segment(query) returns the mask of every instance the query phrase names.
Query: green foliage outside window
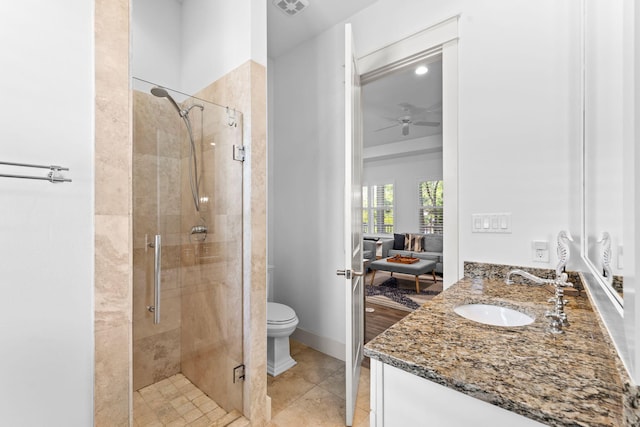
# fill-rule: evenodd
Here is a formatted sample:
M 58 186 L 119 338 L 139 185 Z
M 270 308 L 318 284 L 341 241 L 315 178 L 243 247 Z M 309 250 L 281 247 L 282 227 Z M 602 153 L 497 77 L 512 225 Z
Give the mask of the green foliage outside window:
M 434 181 L 424 181 L 419 184 L 419 229 L 421 233 L 438 234 L 443 234 L 443 187 L 441 179 Z

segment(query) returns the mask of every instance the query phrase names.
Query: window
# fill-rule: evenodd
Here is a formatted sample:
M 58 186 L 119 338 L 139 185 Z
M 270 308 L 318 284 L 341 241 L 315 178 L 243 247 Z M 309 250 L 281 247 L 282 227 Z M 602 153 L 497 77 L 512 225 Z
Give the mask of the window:
M 362 221 L 364 233 L 382 233 L 389 234 L 393 233 L 393 229 L 394 219 L 393 214 L 394 192 L 394 188 L 393 184 L 384 184 L 382 185 L 375 185 L 368 187 L 366 186 L 362 188 L 363 214 Z
M 442 181 L 424 181 L 419 183 L 418 193 L 419 201 L 419 214 L 418 224 L 420 233 L 433 234 L 443 234 L 443 188 Z

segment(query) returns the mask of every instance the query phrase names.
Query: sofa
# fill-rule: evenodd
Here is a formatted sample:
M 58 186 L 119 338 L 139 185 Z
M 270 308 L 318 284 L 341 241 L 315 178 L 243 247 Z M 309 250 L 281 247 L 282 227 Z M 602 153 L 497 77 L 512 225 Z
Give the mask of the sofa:
M 396 233 L 393 238 L 369 236 L 365 235 L 363 242 L 363 257 L 366 259 L 375 259 L 377 241 L 381 241 L 381 257 L 385 258 L 397 255 L 413 257 L 423 259 L 436 261 L 436 273 L 443 275 L 443 235 L 439 234 L 416 234 L 408 233 L 400 234 Z
M 376 259 L 376 249 L 378 239 L 364 238 L 363 241 L 363 259 L 365 260 L 372 261 Z

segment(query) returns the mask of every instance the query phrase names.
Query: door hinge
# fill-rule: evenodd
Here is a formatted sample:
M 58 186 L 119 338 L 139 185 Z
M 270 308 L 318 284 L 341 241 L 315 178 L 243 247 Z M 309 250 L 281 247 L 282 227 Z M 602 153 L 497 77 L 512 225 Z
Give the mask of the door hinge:
M 235 383 L 241 380 L 245 381 L 245 366 L 246 365 L 242 364 L 237 366 L 233 369 L 233 383 Z
M 245 159 L 245 147 L 243 146 L 234 145 L 233 148 L 233 159 L 238 161 L 242 161 L 242 163 Z

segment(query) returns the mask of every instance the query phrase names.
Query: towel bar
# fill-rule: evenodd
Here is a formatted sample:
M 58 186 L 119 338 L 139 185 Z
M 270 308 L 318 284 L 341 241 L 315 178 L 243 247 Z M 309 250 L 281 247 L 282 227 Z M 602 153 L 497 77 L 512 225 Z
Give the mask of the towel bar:
M 52 183 L 72 182 L 72 180 L 64 177 L 59 173 L 62 171 L 69 171 L 69 168 L 53 165 L 38 165 L 0 161 L 0 165 L 35 168 L 49 169 L 49 173 L 44 177 L 40 176 L 20 175 L 0 173 L 0 177 L 25 179 L 44 180 L 48 181 Z

